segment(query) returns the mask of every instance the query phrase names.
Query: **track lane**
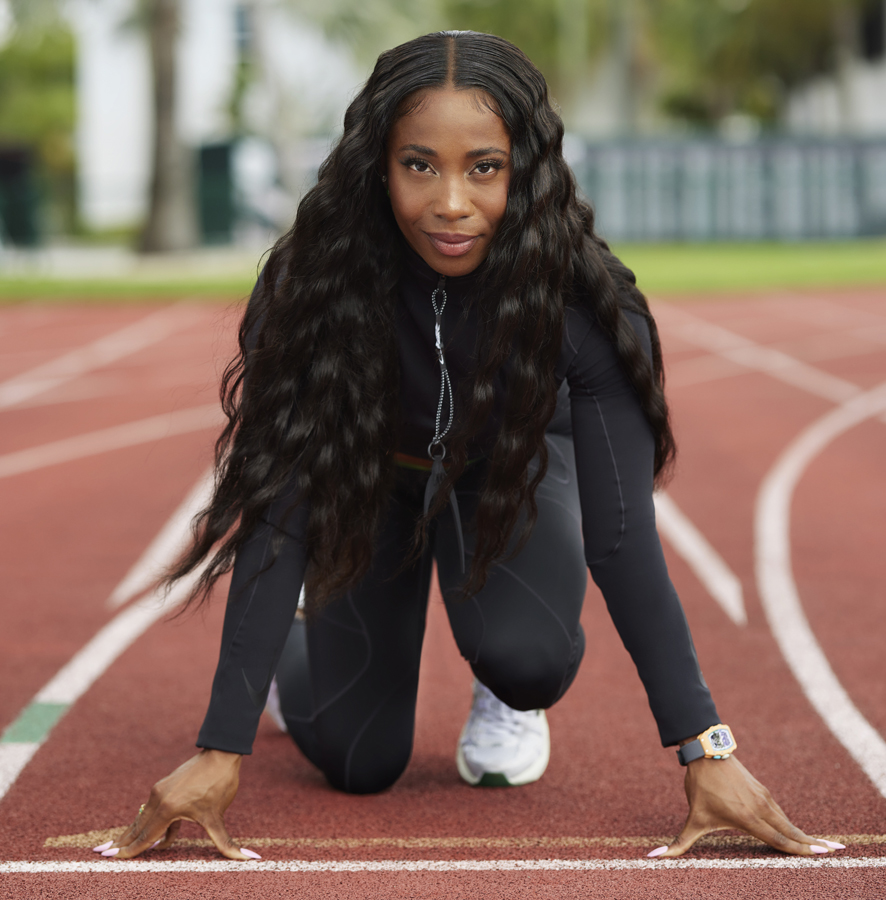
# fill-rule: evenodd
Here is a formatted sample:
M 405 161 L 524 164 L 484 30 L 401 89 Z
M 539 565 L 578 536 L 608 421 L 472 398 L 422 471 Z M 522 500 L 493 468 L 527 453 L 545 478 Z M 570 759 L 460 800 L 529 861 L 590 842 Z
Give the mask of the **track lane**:
M 469 674 L 454 650 L 439 605 L 433 606 L 421 689 L 415 758 L 403 781 L 380 798 L 349 798 L 333 794 L 268 723 L 263 722 L 256 750 L 262 760 L 248 760 L 243 790 L 231 812 L 233 832 L 252 835 L 335 836 L 344 821 L 357 833 L 500 836 L 504 827 L 509 835 L 667 835 L 676 832 L 683 803 L 671 752 L 653 750 L 638 767 L 625 758 L 624 745 L 655 747 L 656 737 L 640 686 L 596 595 L 590 596 L 587 610 L 588 656 L 575 687 L 551 714 L 555 748 L 550 771 L 538 786 L 486 797 L 459 784 L 450 758 L 468 703 Z M 842 751 L 813 716 L 774 649 L 754 591 L 749 527 L 754 486 L 787 438 L 829 405 L 818 399 L 799 397 L 795 389 L 747 372 L 715 383 L 698 382 L 672 392 L 684 454 L 673 496 L 743 580 L 750 624 L 741 635 L 721 614 L 682 561 L 666 547 L 674 578 L 688 611 L 706 673 L 725 718 L 742 722 L 742 757 L 769 786 L 798 823 L 815 833 L 882 833 L 883 805 L 850 760 L 830 784 L 819 760 L 840 761 Z M 205 703 L 216 650 L 218 621 L 199 634 L 195 622 L 156 626 L 126 654 L 66 718 L 0 809 L 0 840 L 19 859 L 71 859 L 71 851 L 44 847 L 45 838 L 122 824 L 131 817 L 145 785 L 187 755 Z M 457 896 L 459 885 L 485 896 L 518 896 L 524 889 L 580 891 L 589 896 L 648 896 L 634 891 L 652 890 L 655 896 L 682 896 L 684 872 L 650 873 L 654 881 L 641 882 L 639 873 L 593 874 L 593 881 L 535 881 L 530 874 L 471 877 L 449 873 L 429 895 L 427 876 L 348 876 L 347 882 L 299 874 L 299 884 L 333 892 L 365 886 L 366 895 Z M 756 871 L 728 883 L 778 897 L 786 882 Z M 149 884 L 172 891 L 206 889 L 206 881 L 156 875 Z M 735 420 L 756 424 L 770 403 L 776 411 L 761 417 L 775 431 L 769 438 L 736 433 Z M 817 873 L 809 884 L 838 896 L 846 873 Z M 778 754 L 778 733 L 801 736 L 788 771 Z M 57 782 L 74 787 L 69 803 L 53 795 L 51 808 L 30 809 Z M 197 847 L 164 853 L 165 858 L 213 859 L 211 851 Z M 701 858 L 729 858 L 730 851 L 715 847 L 699 852 Z M 89 821 L 99 791 L 105 821 Z M 112 771 L 95 746 L 111 747 L 115 764 Z M 745 849 L 751 858 L 776 859 L 758 846 Z M 807 875 L 790 869 L 792 890 Z M 79 876 L 65 876 L 52 884 L 72 886 Z M 685 423 L 700 445 L 691 447 L 682 427 Z M 732 425 L 732 438 L 724 441 L 717 430 Z M 216 876 L 232 886 L 244 876 Z M 276 856 L 302 858 L 294 847 Z M 757 664 L 751 679 L 746 671 L 748 658 Z M 713 884 L 701 874 L 696 890 Z M 167 516 L 186 488 L 165 507 Z M 281 876 L 267 875 L 267 889 Z M 614 733 L 626 742 L 611 746 Z M 852 882 L 859 891 L 872 882 Z M 157 737 L 146 749 L 145 734 Z

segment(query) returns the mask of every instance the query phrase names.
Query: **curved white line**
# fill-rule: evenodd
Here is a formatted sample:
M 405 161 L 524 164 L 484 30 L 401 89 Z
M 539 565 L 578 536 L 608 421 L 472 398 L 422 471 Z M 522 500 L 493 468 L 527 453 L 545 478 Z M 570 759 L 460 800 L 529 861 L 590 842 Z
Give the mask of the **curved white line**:
M 77 701 L 124 651 L 145 631 L 159 619 L 187 598 L 203 571 L 202 566 L 172 586 L 168 593 L 158 588 L 140 602 L 132 605 L 121 611 L 92 638 L 33 698 L 32 703 L 53 704 L 68 707 Z M 40 740 L 23 743 L 0 742 L 0 801 L 4 797 L 48 737 L 48 731 Z
M 195 308 L 177 304 L 158 310 L 112 333 L 0 383 L 0 409 L 14 407 L 38 395 L 74 379 L 87 372 L 110 364 L 162 340 L 172 333 L 189 325 L 199 313 Z
M 815 637 L 803 610 L 792 572 L 790 545 L 790 511 L 793 492 L 807 466 L 831 442 L 841 434 L 886 410 L 886 383 L 875 389 L 852 398 L 808 426 L 786 449 L 764 480 L 758 497 L 755 520 L 755 553 L 758 590 L 771 629 L 784 657 L 808 699 L 832 732 L 871 780 L 881 794 L 886 798 L 886 742 L 857 709 L 838 680 Z
M 735 625 L 742 626 L 748 624 L 741 582 L 694 524 L 684 514 L 670 496 L 663 492 L 654 494 L 656 521 L 659 530 L 675 550 L 687 563 L 698 579 Z
M 225 419 L 218 404 L 208 404 L 158 415 L 135 421 L 40 445 L 28 449 L 0 455 L 0 479 L 114 450 L 121 449 L 173 436 L 220 426 Z
M 209 468 L 189 493 L 109 597 L 106 605 L 111 608 L 118 607 L 152 587 L 160 576 L 164 568 L 172 563 L 184 549 L 191 537 L 191 521 L 210 501 L 214 483 L 214 468 Z

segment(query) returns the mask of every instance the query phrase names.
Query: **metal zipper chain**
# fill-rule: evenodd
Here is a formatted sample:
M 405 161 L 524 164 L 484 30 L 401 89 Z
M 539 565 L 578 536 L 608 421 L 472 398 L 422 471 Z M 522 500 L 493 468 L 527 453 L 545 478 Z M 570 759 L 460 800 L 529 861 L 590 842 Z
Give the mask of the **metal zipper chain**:
M 428 448 L 428 454 L 432 460 L 437 459 L 442 460 L 445 456 L 445 447 L 442 441 L 450 431 L 454 416 L 454 407 L 451 383 L 443 352 L 442 335 L 442 316 L 448 298 L 445 289 L 445 276 L 441 276 L 438 285 L 432 294 L 431 299 L 435 315 L 435 348 L 441 374 L 440 394 L 436 414 L 434 436 Z M 444 405 L 448 399 L 449 416 L 446 426 L 441 431 Z M 442 293 L 442 301 L 438 308 L 437 297 Z
M 431 299 L 435 317 L 435 348 L 441 374 L 440 395 L 436 413 L 434 437 L 428 447 L 428 453 L 433 463 L 425 489 L 424 504 L 424 514 L 427 515 L 436 494 L 445 479 L 444 459 L 446 450 L 443 440 L 449 432 L 454 419 L 454 406 L 451 383 L 443 352 L 442 333 L 442 315 L 446 305 L 445 276 L 441 275 L 437 287 L 432 294 Z M 454 520 L 455 530 L 459 553 L 461 572 L 465 572 L 464 542 L 457 497 L 454 489 L 449 496 L 449 502 Z M 449 409 L 446 427 L 441 429 L 444 404 L 448 398 Z M 438 308 L 437 297 L 442 294 L 442 301 Z

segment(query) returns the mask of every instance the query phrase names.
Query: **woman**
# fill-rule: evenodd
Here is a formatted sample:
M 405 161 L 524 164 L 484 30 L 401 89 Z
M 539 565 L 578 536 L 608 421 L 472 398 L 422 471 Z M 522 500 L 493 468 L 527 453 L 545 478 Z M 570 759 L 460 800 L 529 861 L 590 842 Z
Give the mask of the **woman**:
M 712 829 L 739 827 L 785 852 L 810 855 L 838 848 L 799 831 L 733 754 L 734 740 L 720 720 L 701 674 L 680 603 L 670 583 L 655 530 L 651 491 L 673 456 L 656 326 L 631 274 L 594 234 L 592 210 L 579 199 L 561 151 L 562 123 L 550 107 L 543 77 L 515 47 L 493 36 L 455 32 L 428 35 L 386 52 L 346 114 L 343 135 L 302 203 L 292 230 L 275 245 L 240 330 L 240 355 L 226 372 L 222 396 L 229 423 L 219 442 L 215 497 L 200 519 L 195 545 L 171 577 L 179 578 L 207 560 L 201 597 L 232 564 L 234 572 L 210 706 L 197 743 L 202 752 L 157 784 L 128 832 L 99 851 L 123 859 L 171 842 L 182 818 L 197 821 L 231 860 L 257 856 L 231 841 L 222 823 L 276 671 L 285 721 L 302 751 L 343 791 L 372 792 L 393 784 L 408 762 L 431 564 L 434 557 L 453 633 L 476 675 L 474 708 L 458 746 L 458 769 L 469 783 L 521 784 L 541 777 L 549 744 L 543 712 L 569 688 L 585 648 L 579 618 L 588 566 L 646 688 L 664 745 L 681 745 L 690 812 L 680 837 L 648 855 L 678 856 Z M 293 618 L 302 582 L 308 599 L 305 619 Z

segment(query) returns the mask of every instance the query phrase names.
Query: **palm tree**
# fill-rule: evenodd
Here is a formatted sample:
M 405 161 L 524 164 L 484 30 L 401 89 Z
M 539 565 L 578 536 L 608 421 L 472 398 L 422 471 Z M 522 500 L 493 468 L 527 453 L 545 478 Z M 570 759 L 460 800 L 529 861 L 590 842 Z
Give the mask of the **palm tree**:
M 139 240 L 139 249 L 144 252 L 178 251 L 195 246 L 198 238 L 192 154 L 177 135 L 174 120 L 177 76 L 176 65 L 176 44 L 179 30 L 182 0 L 138 0 L 131 22 L 144 28 L 149 41 L 153 88 L 154 131 L 148 215 Z M 39 29 L 58 19 L 64 7 L 64 0 L 10 0 L 10 7 L 17 26 L 23 29 Z
M 176 48 L 180 24 L 181 0 L 141 0 L 142 16 L 149 40 L 152 69 L 154 113 L 154 130 L 148 216 L 141 234 L 139 247 L 143 253 L 185 250 L 197 244 L 197 227 L 192 155 L 179 138 L 175 125 L 175 108 L 177 73 Z

